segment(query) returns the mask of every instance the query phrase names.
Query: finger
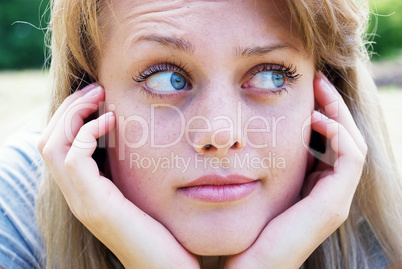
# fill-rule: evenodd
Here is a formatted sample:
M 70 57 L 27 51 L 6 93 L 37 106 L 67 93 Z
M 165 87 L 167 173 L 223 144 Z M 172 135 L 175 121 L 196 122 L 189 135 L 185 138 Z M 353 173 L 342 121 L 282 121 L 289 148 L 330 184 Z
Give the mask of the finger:
M 346 129 L 336 121 L 328 118 L 316 110 L 312 115 L 312 128 L 330 140 L 331 149 L 338 154 L 337 164 L 333 169 L 312 173 L 310 180 L 316 185 L 308 187 L 309 195 L 269 222 L 256 241 L 246 252 L 230 258 L 228 263 L 237 264 L 240 269 L 244 265 L 250 268 L 250 260 L 254 261 L 255 268 L 283 268 L 284 261 L 286 261 L 286 268 L 299 268 L 302 264 L 320 244 L 344 222 L 348 215 L 354 192 L 359 181 L 364 160 L 354 141 Z M 303 242 L 303 247 L 300 247 L 300 242 Z
M 73 102 L 98 86 L 100 86 L 96 83 L 93 83 L 80 90 L 75 92 L 67 97 L 59 107 L 54 114 L 49 122 L 38 143 L 38 148 L 40 152 L 42 152 L 44 147 L 49 139 L 49 138 L 55 127 L 58 122 L 67 109 Z
M 99 87 L 97 87 L 72 103 L 57 123 L 46 144 L 42 152 L 42 155 L 47 165 L 48 166 L 60 187 L 66 190 L 69 185 L 71 185 L 68 181 L 67 171 L 64 164 L 66 156 L 69 150 L 77 132 L 84 122 L 84 119 L 98 109 L 98 104 L 104 97 L 104 91 Z
M 271 221 L 261 233 L 256 242 L 246 251 L 246 255 L 241 254 L 234 257 L 230 262 L 240 265 L 234 268 L 300 268 L 304 262 L 318 246 L 340 226 L 344 222 L 344 218 L 337 217 L 338 213 L 333 213 L 326 210 L 322 203 L 320 204 L 318 200 L 313 201 L 305 198 Z M 253 262 L 255 266 L 252 266 Z
M 99 182 L 100 178 L 103 178 L 95 161 L 92 156 L 97 146 L 97 139 L 112 130 L 115 124 L 115 117 L 112 111 L 102 115 L 98 118 L 87 123 L 80 129 L 65 159 L 65 164 L 72 178 L 72 181 L 78 191 L 88 200 L 96 200 L 91 194 L 102 197 L 102 193 L 97 192 L 93 192 L 93 190 Z
M 66 153 L 69 149 L 75 137 L 79 130 L 83 125 L 86 118 L 98 110 L 99 104 L 104 98 L 104 90 L 99 86 L 94 89 L 76 100 L 65 110 L 63 114 L 58 121 L 52 133 L 46 146 L 50 145 L 58 147 Z
M 101 196 L 105 195 L 105 191 L 101 191 L 100 184 L 107 184 L 108 187 L 103 186 L 103 189 L 111 189 L 115 188 L 109 180 L 100 175 L 99 169 L 92 155 L 97 146 L 96 139 L 110 131 L 114 125 L 114 116 L 111 111 L 86 124 L 81 128 L 78 134 L 65 158 L 64 163 L 66 172 L 64 177 L 56 179 L 59 186 L 62 190 L 71 210 L 76 217 L 81 220 L 90 206 L 98 207 L 103 202 Z M 96 193 L 95 199 L 93 193 Z
M 348 211 L 355 191 L 360 179 L 365 159 L 365 156 L 359 150 L 353 139 L 344 127 L 340 124 L 331 119 L 322 116 L 322 114 L 318 112 L 314 112 L 312 116 L 314 123 L 312 124 L 312 128 L 326 137 L 330 140 L 331 149 L 335 152 L 337 158 L 335 162 L 333 170 L 328 169 L 322 172 L 320 178 L 313 188 L 309 195 L 310 199 L 321 201 L 327 201 L 327 199 L 331 199 L 333 204 L 331 206 L 338 204 L 339 206 L 343 205 L 343 209 Z
M 334 167 L 334 173 L 348 173 L 352 171 L 361 171 L 361 166 L 363 165 L 365 157 L 360 151 L 355 142 L 345 127 L 340 124 L 334 120 L 329 118 L 317 111 L 314 111 L 312 115 L 312 129 L 329 139 L 331 148 L 334 151 L 336 160 Z
M 314 117 L 311 115 L 306 121 L 307 126 L 311 129 L 312 134 L 310 139 L 312 143 L 308 146 L 309 152 L 314 158 L 316 161 L 313 168 L 313 171 L 323 171 L 329 169 L 334 166 L 335 161 L 338 155 L 331 149 L 330 140 L 324 135 L 322 135 L 314 130 L 311 126 L 322 118 L 320 117 Z M 320 112 L 322 116 L 327 118 L 325 115 Z M 312 171 L 309 171 L 308 175 Z
M 335 88 L 321 72 L 316 76 L 314 83 L 314 89 L 315 97 L 316 101 L 320 108 L 323 108 L 326 114 L 329 118 L 333 119 L 343 125 L 350 134 L 355 141 L 359 148 L 362 153 L 365 153 L 366 147 L 363 136 L 361 134 L 346 104 L 340 95 Z
M 188 263 L 193 263 L 197 260 L 181 246 L 165 227 L 150 217 L 124 197 L 118 188 L 108 179 L 100 175 L 96 162 L 92 159 L 92 155 L 96 147 L 96 140 L 113 129 L 115 125 L 115 117 L 113 112 L 109 112 L 89 122 L 80 129 L 66 157 L 66 166 L 69 174 L 82 202 L 82 206 L 75 211 L 76 217 L 82 221 L 95 236 L 116 253 L 121 253 L 121 246 L 131 246 L 126 248 L 129 253 L 126 257 L 122 254 L 119 258 L 130 260 L 148 261 L 158 256 L 161 262 L 170 261 L 175 254 L 188 259 Z M 124 233 L 115 233 L 111 241 L 110 231 L 123 231 L 125 226 L 129 229 Z M 143 268 L 147 264 L 138 264 L 137 268 Z M 172 246 L 168 249 L 163 248 L 167 245 Z M 180 263 L 184 262 L 179 259 Z

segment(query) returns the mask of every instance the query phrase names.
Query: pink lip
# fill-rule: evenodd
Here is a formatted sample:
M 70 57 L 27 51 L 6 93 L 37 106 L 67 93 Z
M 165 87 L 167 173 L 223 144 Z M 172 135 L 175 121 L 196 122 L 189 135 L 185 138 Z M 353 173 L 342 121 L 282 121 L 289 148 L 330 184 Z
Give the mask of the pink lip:
M 225 177 L 217 175 L 207 175 L 199 178 L 183 186 L 178 189 L 181 193 L 193 199 L 200 200 L 206 202 L 218 203 L 221 202 L 229 202 L 239 200 L 247 196 L 253 192 L 257 186 L 259 181 L 249 178 L 237 175 L 232 175 Z

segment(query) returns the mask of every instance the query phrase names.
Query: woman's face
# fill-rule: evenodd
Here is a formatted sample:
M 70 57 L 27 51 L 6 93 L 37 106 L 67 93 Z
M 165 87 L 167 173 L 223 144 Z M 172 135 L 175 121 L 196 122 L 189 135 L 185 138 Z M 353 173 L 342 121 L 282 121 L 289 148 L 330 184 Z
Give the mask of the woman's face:
M 297 35 L 291 32 L 290 19 L 283 1 L 254 1 L 114 1 L 109 14 L 107 41 L 101 57 L 99 78 L 106 91 L 106 109 L 114 111 L 117 118 L 116 129 L 107 137 L 109 162 L 113 181 L 129 200 L 165 226 L 185 248 L 198 255 L 228 255 L 241 252 L 251 245 L 268 222 L 297 202 L 306 171 L 308 151 L 304 145 L 309 144 L 310 128 L 303 128 L 314 106 L 313 89 L 313 60 L 307 56 Z

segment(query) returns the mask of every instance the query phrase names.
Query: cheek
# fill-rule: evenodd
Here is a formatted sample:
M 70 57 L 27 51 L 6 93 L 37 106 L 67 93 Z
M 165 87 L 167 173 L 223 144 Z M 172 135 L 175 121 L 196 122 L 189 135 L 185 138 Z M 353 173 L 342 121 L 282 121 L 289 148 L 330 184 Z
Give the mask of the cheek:
M 186 123 L 184 114 L 178 107 L 166 104 L 162 105 L 159 105 L 151 108 L 151 130 L 150 134 L 151 146 L 153 148 L 171 150 L 177 146 L 182 142 L 184 136 Z
M 125 160 L 129 159 L 132 152 L 136 152 L 142 148 L 146 147 L 148 143 L 150 130 L 149 125 L 149 112 L 147 109 L 139 107 L 119 105 L 114 112 L 116 116 L 116 125 L 113 131 L 110 135 L 111 139 L 108 140 L 113 141 L 113 148 L 110 144 L 108 148 L 114 150 L 114 155 L 118 155 L 118 160 Z
M 311 131 L 310 120 L 311 111 L 312 111 L 313 102 L 301 103 L 298 105 L 295 104 L 292 109 L 282 114 L 283 116 L 282 120 L 276 125 L 276 130 L 274 140 L 274 149 L 282 156 L 286 159 L 287 165 L 287 169 L 290 171 L 300 171 L 300 175 L 304 175 L 306 169 L 308 156 L 309 144 Z
M 118 138 L 118 143 L 121 144 L 121 149 L 123 144 L 128 152 L 137 151 L 142 151 L 152 149 L 168 149 L 177 145 L 182 139 L 184 135 L 185 121 L 183 113 L 176 107 L 169 105 L 159 105 L 155 106 L 151 105 L 145 105 L 141 106 L 138 106 L 134 109 L 128 106 L 127 109 L 121 108 L 115 112 L 117 117 L 116 130 L 116 135 Z
M 303 126 L 304 118 L 298 118 L 291 120 L 293 119 L 284 120 L 278 127 L 272 151 L 276 153 L 277 158 L 281 158 L 286 168 L 281 170 L 279 168 L 279 173 L 278 177 L 286 179 L 291 178 L 295 178 L 295 179 L 304 177 L 308 158 L 308 149 L 310 134 L 310 128 L 308 126 Z
M 109 161 L 114 182 L 127 198 L 149 214 L 155 215 L 154 210 L 159 207 L 153 206 L 156 204 L 164 204 L 162 201 L 166 200 L 169 195 L 169 191 L 172 187 L 165 178 L 170 178 L 169 173 L 172 172 L 169 168 L 170 163 L 165 167 L 165 159 L 170 159 L 171 154 L 178 148 L 183 149 L 182 130 L 184 126 L 181 113 L 170 106 L 154 106 L 138 104 L 131 104 L 129 105 L 121 104 L 115 111 L 117 118 L 116 127 L 109 140 L 113 140 L 114 146 L 108 146 Z
M 276 125 L 276 130 L 273 134 L 273 141 L 272 143 L 273 147 L 281 151 L 296 155 L 301 150 L 305 151 L 309 149 L 308 148 L 311 130 L 309 112 L 305 112 L 295 116 L 295 115 L 284 116 L 281 122 Z
M 293 205 L 298 198 L 304 181 L 308 157 L 308 153 L 307 149 L 304 145 L 301 129 L 295 127 L 301 125 L 298 121 L 296 122 L 289 119 L 278 124 L 276 135 L 271 140 L 272 142 L 270 147 L 264 152 L 264 156 L 268 156 L 268 160 L 270 169 L 269 179 L 266 184 L 265 188 L 271 197 L 269 203 L 271 207 L 272 213 L 271 217 L 274 217 Z
M 248 145 L 254 150 L 258 150 L 281 153 L 287 156 L 297 155 L 300 152 L 308 149 L 311 130 L 310 121 L 310 117 L 312 109 L 312 105 L 308 104 L 309 105 L 298 105 L 288 106 L 292 109 L 285 108 L 281 109 L 272 108 L 272 111 L 265 112 L 265 114 L 259 112 L 258 116 L 252 116 L 245 124 L 244 133 L 248 142 Z
M 270 127 L 269 131 L 261 143 L 265 143 L 269 146 L 265 148 L 255 150 L 259 151 L 259 155 L 268 156 L 267 160 L 270 172 L 269 178 L 272 179 L 267 181 L 266 189 L 270 194 L 274 202 L 270 203 L 277 205 L 276 210 L 280 212 L 292 205 L 299 195 L 304 179 L 306 171 L 309 153 L 308 152 L 311 129 L 310 124 L 310 115 L 314 104 L 312 96 L 307 96 L 303 103 L 303 98 L 295 98 L 295 102 L 282 107 L 277 107 L 265 118 L 269 119 Z M 255 128 L 261 128 L 265 126 L 260 120 L 260 126 L 255 122 Z M 255 140 L 262 139 L 261 134 L 254 134 Z
M 279 129 L 278 128 L 282 121 L 286 119 L 286 116 L 273 113 L 269 115 L 255 115 L 246 120 L 244 124 L 244 135 L 249 146 L 254 149 L 264 148 L 273 149 L 277 146 L 278 134 Z
M 149 165 L 144 155 L 147 151 L 149 143 L 150 123 L 150 109 L 133 101 L 124 101 L 124 97 L 111 91 L 106 97 L 106 106 L 109 108 L 115 106 L 114 112 L 116 116 L 116 125 L 113 131 L 109 133 L 108 144 L 108 160 L 113 181 L 126 197 L 134 202 L 132 198 L 136 197 L 133 192 L 139 188 L 143 189 L 142 194 L 147 195 L 147 188 L 141 187 L 146 183 L 151 183 L 146 177 L 146 169 L 136 169 L 141 163 L 141 159 L 144 167 Z

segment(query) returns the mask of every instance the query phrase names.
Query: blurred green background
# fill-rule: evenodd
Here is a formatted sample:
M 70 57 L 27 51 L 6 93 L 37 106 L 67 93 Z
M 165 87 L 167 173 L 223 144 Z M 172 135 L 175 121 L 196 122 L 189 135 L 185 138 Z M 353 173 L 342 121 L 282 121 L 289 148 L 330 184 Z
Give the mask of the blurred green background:
M 44 35 L 49 18 L 47 10 L 49 0 L 0 0 L 0 70 L 10 70 L 23 69 L 42 68 L 44 64 L 46 56 L 44 42 Z M 372 58 L 376 61 L 384 59 L 387 60 L 402 54 L 402 0 L 369 0 L 371 8 L 373 12 L 369 29 L 368 34 L 369 39 L 375 42 L 370 50 L 374 52 Z
M 0 70 L 6 70 L 42 68 L 45 61 L 45 56 L 44 35 L 49 18 L 49 12 L 46 12 L 49 0 L 0 0 Z
M 369 0 L 370 6 L 372 10 L 371 18 L 368 32 L 370 40 L 374 41 L 373 48 L 374 53 L 372 57 L 373 60 L 386 60 L 396 56 L 400 56 L 402 53 L 402 0 Z

